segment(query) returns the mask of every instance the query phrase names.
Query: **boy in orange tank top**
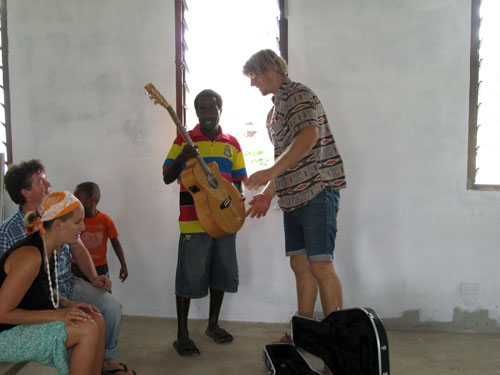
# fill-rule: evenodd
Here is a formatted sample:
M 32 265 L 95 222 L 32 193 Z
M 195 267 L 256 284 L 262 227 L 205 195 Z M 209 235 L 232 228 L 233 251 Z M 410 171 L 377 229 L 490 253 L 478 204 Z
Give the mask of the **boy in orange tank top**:
M 109 276 L 109 270 L 107 258 L 107 240 L 110 239 L 113 248 L 119 260 L 121 265 L 119 277 L 122 282 L 128 277 L 127 265 L 123 251 L 114 222 L 109 216 L 96 209 L 101 196 L 99 186 L 93 182 L 85 182 L 78 185 L 75 189 L 74 194 L 81 202 L 85 211 L 85 230 L 81 235 L 81 240 L 90 252 L 96 270 L 99 275 L 105 275 Z M 72 268 L 72 272 L 77 276 L 85 279 L 85 277 L 73 259 Z

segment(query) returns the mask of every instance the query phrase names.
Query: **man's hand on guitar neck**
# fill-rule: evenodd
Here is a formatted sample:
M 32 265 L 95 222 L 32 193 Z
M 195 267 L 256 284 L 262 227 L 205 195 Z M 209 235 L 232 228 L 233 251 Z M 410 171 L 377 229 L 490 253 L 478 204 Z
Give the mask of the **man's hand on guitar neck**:
M 192 146 L 186 143 L 177 158 L 163 171 L 163 179 L 165 184 L 169 184 L 174 181 L 178 178 L 180 174 L 182 169 L 182 165 L 188 160 L 192 158 L 196 158 L 199 154 L 197 145 Z
M 198 147 L 198 145 L 194 145 L 194 147 L 188 144 L 185 144 L 181 152 L 177 158 L 178 159 L 183 163 L 188 160 L 192 158 L 196 158 L 199 154 Z

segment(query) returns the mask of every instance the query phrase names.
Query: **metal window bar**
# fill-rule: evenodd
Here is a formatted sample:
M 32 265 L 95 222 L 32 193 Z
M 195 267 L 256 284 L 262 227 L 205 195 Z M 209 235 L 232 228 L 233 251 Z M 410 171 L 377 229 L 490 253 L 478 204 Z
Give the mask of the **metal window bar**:
M 5 142 L 4 142 L 6 150 L 6 160 L 2 158 L 4 163 L 11 164 L 13 160 L 12 157 L 12 140 L 11 123 L 10 100 L 10 94 L 8 58 L 8 47 L 7 24 L 7 0 L 1 0 L 0 5 L 0 25 L 1 41 L 0 45 L 1 55 L 1 70 L 2 80 L 3 102 L 1 103 L 2 107 L 0 110 L 4 110 L 4 121 L 2 121 L 3 129 L 1 130 L 5 130 Z

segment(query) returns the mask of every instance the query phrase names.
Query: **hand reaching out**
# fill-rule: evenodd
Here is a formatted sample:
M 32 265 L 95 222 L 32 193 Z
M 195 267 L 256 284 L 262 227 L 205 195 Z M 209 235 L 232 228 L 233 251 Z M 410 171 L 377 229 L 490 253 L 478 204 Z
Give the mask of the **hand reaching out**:
M 264 217 L 269 209 L 272 199 L 273 198 L 261 193 L 254 196 L 248 203 L 249 207 L 246 213 L 247 218 L 249 216 L 252 218 L 256 217 L 257 218 Z
M 257 189 L 258 187 L 266 185 L 268 182 L 274 178 L 271 168 L 268 168 L 254 173 L 248 178 L 244 180 L 244 184 L 248 189 L 253 190 Z

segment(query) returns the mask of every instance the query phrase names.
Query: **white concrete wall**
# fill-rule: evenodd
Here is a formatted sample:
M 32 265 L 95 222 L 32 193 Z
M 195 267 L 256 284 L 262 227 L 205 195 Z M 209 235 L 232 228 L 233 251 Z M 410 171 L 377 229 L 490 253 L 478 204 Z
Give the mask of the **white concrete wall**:
M 500 278 L 496 270 L 499 259 L 500 193 L 466 191 L 470 18 L 470 0 L 353 0 L 347 1 L 291 0 L 289 5 L 290 77 L 312 87 L 324 103 L 346 166 L 349 187 L 342 192 L 337 249 L 335 263 L 343 281 L 346 306 L 371 306 L 384 317 L 398 317 L 407 310 L 421 310 L 423 321 L 450 321 L 455 307 L 471 311 L 487 309 L 493 319 L 500 319 L 496 297 Z M 45 162 L 54 190 L 71 189 L 79 182 L 91 179 L 101 184 L 103 196 L 100 208 L 115 219 L 129 264 L 130 277 L 124 285 L 117 282 L 118 264 L 111 254 L 115 294 L 123 304 L 125 314 L 175 317 L 174 288 L 177 239 L 177 186 L 164 186 L 161 177 L 161 165 L 175 134 L 166 110 L 153 106 L 141 88 L 151 80 L 173 103 L 175 94 L 173 1 L 89 0 L 8 1 L 12 114 L 15 162 L 38 156 Z M 287 321 L 296 309 L 294 280 L 284 256 L 281 213 L 273 210 L 262 222 L 249 221 L 238 235 L 241 292 L 226 297 L 221 319 L 259 321 Z M 207 316 L 208 299 L 193 301 L 191 317 Z M 480 282 L 479 295 L 463 295 L 460 288 L 462 282 Z
M 380 1 L 296 1 L 290 3 L 290 69 L 293 76 L 314 88 L 325 104 L 345 162 L 349 185 L 342 197 L 338 263 L 344 284 L 346 305 L 371 305 L 384 316 L 397 317 L 402 311 L 419 309 L 423 320 L 450 321 L 455 307 L 471 311 L 485 308 L 496 321 L 499 316 L 497 297 L 499 281 L 497 266 L 499 258 L 500 193 L 466 191 L 470 24 L 470 0 Z M 480 295 L 462 295 L 461 282 L 480 282 Z

